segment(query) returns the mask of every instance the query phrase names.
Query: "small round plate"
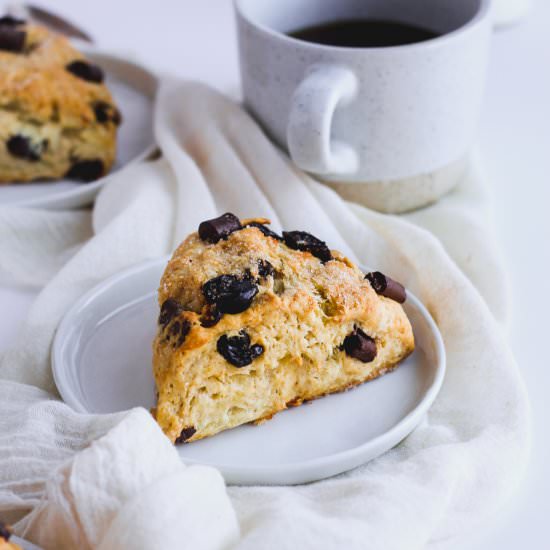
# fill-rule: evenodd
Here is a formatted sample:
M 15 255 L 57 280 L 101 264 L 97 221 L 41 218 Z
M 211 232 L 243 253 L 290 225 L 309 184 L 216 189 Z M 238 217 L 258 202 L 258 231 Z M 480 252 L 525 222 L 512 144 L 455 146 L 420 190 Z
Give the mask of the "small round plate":
M 220 470 L 229 484 L 298 484 L 325 478 L 353 468 L 380 455 L 399 443 L 418 425 L 433 402 L 442 384 L 445 368 L 445 353 L 441 335 L 426 308 L 409 292 L 405 308 L 413 327 L 416 340 L 416 351 L 392 373 L 343 393 L 331 395 L 302 406 L 281 412 L 270 421 L 259 426 L 245 425 L 196 442 L 177 446 L 183 462 L 213 465 Z M 58 390 L 67 404 L 80 413 L 109 413 L 140 406 L 151 408 L 155 403 L 155 388 L 151 365 L 151 344 L 155 335 L 157 314 L 156 291 L 168 258 L 142 264 L 111 277 L 90 291 L 72 307 L 59 325 L 52 349 L 53 371 Z
M 109 175 L 132 163 L 145 159 L 155 150 L 153 130 L 153 101 L 157 87 L 157 78 L 149 71 L 141 66 L 122 58 L 93 49 L 80 48 L 89 59 L 103 68 L 106 78 L 106 84 L 111 92 L 122 115 L 122 123 L 118 130 L 117 147 L 117 157 Z M 103 184 L 105 177 L 91 183 L 81 183 L 68 180 L 47 181 L 26 183 L 0 184 L 0 205 L 35 207 L 51 209 L 62 209 L 82 207 L 92 203 Z

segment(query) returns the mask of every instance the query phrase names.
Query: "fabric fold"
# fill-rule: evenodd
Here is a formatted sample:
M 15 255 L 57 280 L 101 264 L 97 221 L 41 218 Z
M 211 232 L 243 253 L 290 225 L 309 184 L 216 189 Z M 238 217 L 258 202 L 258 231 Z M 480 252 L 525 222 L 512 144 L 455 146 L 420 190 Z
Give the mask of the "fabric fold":
M 69 548 L 114 550 L 118 548 L 146 549 L 159 548 L 177 548 L 183 542 L 187 548 L 210 550 L 222 550 L 237 540 L 238 526 L 220 474 L 215 469 L 198 466 L 185 468 L 171 442 L 165 437 L 148 412 L 137 409 L 130 412 L 103 437 L 95 441 L 54 472 L 47 483 L 44 496 L 31 514 L 17 526 L 24 537 L 28 537 L 45 548 Z M 216 529 L 210 530 L 212 524 Z
M 114 548 L 117 539 L 137 549 L 163 540 L 166 547 L 198 548 L 277 549 L 295 548 L 408 549 L 440 546 L 493 514 L 519 483 L 530 448 L 529 408 L 524 386 L 503 332 L 509 310 L 506 277 L 490 225 L 490 198 L 475 158 L 463 181 L 450 195 L 431 207 L 400 217 L 380 214 L 342 200 L 336 193 L 297 170 L 240 106 L 202 84 L 165 80 L 160 89 L 155 112 L 155 133 L 164 158 L 131 166 L 107 178 L 92 212 L 29 212 L 29 220 L 10 209 L 0 207 L 1 277 L 18 277 L 24 270 L 29 284 L 45 284 L 16 343 L 0 356 L 0 510 L 16 518 L 31 511 L 15 528 L 47 548 L 62 548 L 77 541 L 80 548 Z M 263 216 L 271 218 L 275 228 L 308 230 L 367 267 L 383 270 L 407 285 L 425 303 L 439 325 L 447 349 L 448 371 L 441 393 L 422 425 L 397 447 L 376 460 L 335 478 L 297 487 L 229 487 L 227 495 L 218 473 L 206 468 L 183 467 L 146 410 L 136 410 L 110 415 L 78 415 L 56 400 L 49 353 L 56 326 L 66 311 L 83 293 L 109 275 L 141 261 L 167 255 L 200 221 L 229 210 L 242 217 Z M 57 224 L 74 232 L 69 236 L 45 229 Z M 50 525 L 65 525 L 68 539 Z M 31 242 L 23 263 L 21 244 Z M 242 531 L 238 538 L 233 508 Z M 191 532 L 186 543 L 180 529 Z

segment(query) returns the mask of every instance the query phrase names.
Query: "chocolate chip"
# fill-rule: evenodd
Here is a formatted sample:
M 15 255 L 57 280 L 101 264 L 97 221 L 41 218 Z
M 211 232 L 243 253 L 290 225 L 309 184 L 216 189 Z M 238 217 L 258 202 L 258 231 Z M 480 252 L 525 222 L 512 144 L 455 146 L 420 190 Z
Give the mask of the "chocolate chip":
M 217 340 L 217 351 L 231 364 L 236 367 L 243 367 L 249 365 L 255 359 L 261 355 L 264 351 L 264 347 L 258 344 L 250 345 L 250 337 L 246 331 L 241 330 L 237 336 L 230 337 L 223 335 Z
M 180 347 L 184 343 L 185 339 L 191 328 L 191 324 L 188 320 L 184 319 L 180 324 L 179 329 L 179 334 L 178 339 L 176 343 L 176 347 Z
M 287 232 L 283 231 L 284 240 L 286 245 L 294 250 L 307 251 L 318 258 L 324 263 L 333 259 L 330 251 L 325 242 L 304 231 L 297 231 Z
M 208 304 L 215 304 L 218 310 L 222 313 L 234 314 L 243 312 L 250 307 L 253 299 L 258 292 L 257 284 L 248 278 L 240 279 L 233 275 L 221 275 L 206 282 L 202 287 L 202 291 Z
M 363 332 L 360 328 L 356 327 L 353 332 L 346 337 L 343 344 L 343 347 L 347 355 L 359 360 L 364 363 L 368 363 L 373 361 L 377 354 L 376 344 L 374 340 Z
M 406 288 L 398 282 L 377 271 L 375 272 L 368 273 L 365 277 L 370 283 L 375 292 L 400 303 L 404 303 L 406 300 Z
M 111 115 L 111 119 L 113 123 L 117 126 L 119 126 L 122 122 L 122 116 L 119 110 L 114 107 L 113 106 L 113 111 Z
M 223 316 L 223 313 L 219 311 L 215 305 L 208 305 L 205 311 L 200 318 L 200 322 L 202 327 L 209 328 L 216 325 L 220 321 Z
M 252 223 L 248 223 L 245 227 L 255 227 L 259 229 L 265 236 L 271 237 L 280 241 L 284 240 L 283 239 L 283 238 L 271 230 L 271 229 L 264 225 L 257 222 L 250 222 Z
M 269 261 L 260 259 L 259 261 L 258 259 L 258 273 L 261 279 L 262 278 L 266 278 L 270 276 L 273 276 L 275 272 L 275 268 L 273 266 Z
M 184 343 L 185 339 L 191 328 L 190 322 L 186 319 L 182 319 L 181 321 L 177 320 L 170 327 L 168 338 L 173 341 L 173 347 L 175 348 L 179 347 Z M 175 316 L 173 307 L 175 307 L 173 303 L 168 303 L 170 300 L 165 301 L 159 317 L 159 323 L 165 328 Z M 176 303 L 179 309 L 178 314 L 181 312 L 181 306 L 173 300 L 171 301 Z
M 221 239 L 225 239 L 232 233 L 242 228 L 240 221 L 233 213 L 225 213 L 219 217 L 209 220 L 207 220 L 201 223 L 198 230 L 199 236 L 202 240 L 211 243 L 216 243 Z
M 43 146 L 34 145 L 28 137 L 21 135 L 14 135 L 7 140 L 6 146 L 10 154 L 15 157 L 31 161 L 36 161 L 40 160 L 40 156 L 43 148 Z
M 175 321 L 172 325 L 170 329 L 170 332 L 172 336 L 178 336 L 178 335 L 180 331 L 180 323 L 179 321 Z
M 121 116 L 119 111 L 112 105 L 106 102 L 102 101 L 96 101 L 93 105 L 95 116 L 97 121 L 101 123 L 106 123 L 110 121 L 117 125 L 121 124 Z
M 98 66 L 83 60 L 76 60 L 65 66 L 66 70 L 70 72 L 74 75 L 80 78 L 89 82 L 99 83 L 103 82 L 104 76 L 102 69 Z
M 24 25 L 26 23 L 25 20 L 16 18 L 10 15 L 7 15 L 0 17 L 0 26 L 7 26 L 12 27 Z
M 2 538 L 7 542 L 10 538 L 12 534 L 11 529 L 10 527 L 1 521 L 0 522 L 0 539 L 3 539 Z
M 69 179 L 73 179 L 85 182 L 90 182 L 95 180 L 102 176 L 104 171 L 103 162 L 97 158 L 92 160 L 86 160 L 76 161 L 71 167 L 66 174 L 65 177 Z
M 165 328 L 169 324 L 172 319 L 180 314 L 183 310 L 182 305 L 173 298 L 169 298 L 163 302 L 158 319 L 158 324 Z
M 252 361 L 261 356 L 264 352 L 264 348 L 262 345 L 258 344 L 253 344 L 250 348 L 250 355 L 251 361 Z
M 176 438 L 175 443 L 179 444 L 183 443 L 189 439 L 196 433 L 196 429 L 192 426 L 185 428 L 183 428 L 179 436 Z
M 7 25 L 0 25 L 0 50 L 16 53 L 22 52 L 24 49 L 26 36 L 26 32 Z
M 95 116 L 97 121 L 101 123 L 107 123 L 110 119 L 108 107 L 108 104 L 101 102 L 97 102 L 93 107 Z

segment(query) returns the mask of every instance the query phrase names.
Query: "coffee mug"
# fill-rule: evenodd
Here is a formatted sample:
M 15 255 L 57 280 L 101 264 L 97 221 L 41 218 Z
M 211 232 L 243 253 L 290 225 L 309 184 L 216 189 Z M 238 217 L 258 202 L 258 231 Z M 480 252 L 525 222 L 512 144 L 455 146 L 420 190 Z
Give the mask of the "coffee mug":
M 421 206 L 438 198 L 456 183 L 465 166 L 465 158 L 474 140 L 484 85 L 491 31 L 491 0 L 235 0 L 244 103 L 270 135 L 287 150 L 297 166 L 329 183 L 346 197 L 386 211 L 401 211 Z M 436 37 L 419 42 L 386 47 L 345 47 L 320 44 L 288 36 L 297 30 L 334 22 L 366 19 L 395 22 L 432 30 Z

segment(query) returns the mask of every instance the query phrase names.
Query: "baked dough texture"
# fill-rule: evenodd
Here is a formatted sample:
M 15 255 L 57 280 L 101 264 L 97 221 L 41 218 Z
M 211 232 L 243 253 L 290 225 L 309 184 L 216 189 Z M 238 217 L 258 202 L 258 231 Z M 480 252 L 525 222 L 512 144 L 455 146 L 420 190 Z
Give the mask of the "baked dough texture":
M 359 268 L 337 251 L 330 251 L 332 260 L 323 261 L 309 251 L 292 249 L 282 239 L 269 236 L 265 230 L 268 219 L 242 220 L 243 226 L 255 221 L 256 226 L 243 227 L 214 243 L 202 240 L 197 233 L 191 234 L 174 253 L 161 279 L 158 297 L 161 308 L 158 331 L 153 344 L 153 368 L 158 394 L 157 407 L 153 412 L 159 425 L 173 442 L 194 441 L 249 422 L 260 422 L 289 407 L 335 392 L 339 392 L 377 377 L 395 368 L 415 348 L 411 325 L 400 303 L 376 293 Z M 236 313 L 212 314 L 212 293 L 208 282 L 228 274 L 242 283 L 246 295 L 248 282 L 257 288 L 248 308 Z M 376 356 L 357 359 L 346 338 L 358 332 L 375 348 Z M 248 349 L 241 364 L 228 361 L 228 342 Z
M 4 16 L 0 21 L 0 182 L 25 182 L 34 180 L 67 178 L 82 181 L 91 181 L 105 175 L 113 164 L 116 153 L 116 131 L 121 119 L 110 92 L 103 83 L 103 73 L 100 68 L 86 60 L 84 56 L 73 47 L 65 37 L 53 33 L 41 26 L 23 23 Z

